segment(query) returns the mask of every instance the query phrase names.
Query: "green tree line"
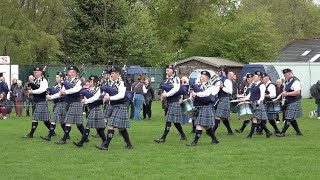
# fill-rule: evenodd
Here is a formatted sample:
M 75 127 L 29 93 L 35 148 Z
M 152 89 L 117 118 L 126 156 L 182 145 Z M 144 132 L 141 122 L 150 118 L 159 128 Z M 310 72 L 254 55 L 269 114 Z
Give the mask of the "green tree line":
M 235 0 L 86 0 L 0 0 L 0 55 L 10 55 L 13 64 L 42 64 L 46 63 L 57 64 L 67 63 L 116 64 L 133 64 L 145 66 L 161 66 L 173 62 L 177 59 L 193 56 L 218 56 L 241 62 L 273 61 L 281 49 L 289 42 L 296 39 L 320 38 L 320 8 L 310 0 L 244 0 L 240 2 Z M 176 56 L 178 49 L 181 53 L 179 57 Z

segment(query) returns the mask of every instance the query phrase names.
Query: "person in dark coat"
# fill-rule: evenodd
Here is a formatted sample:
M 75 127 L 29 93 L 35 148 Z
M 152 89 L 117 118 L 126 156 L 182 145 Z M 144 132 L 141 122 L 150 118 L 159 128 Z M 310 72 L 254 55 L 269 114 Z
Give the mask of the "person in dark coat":
M 284 85 L 282 83 L 281 79 L 278 79 L 276 82 L 276 97 L 277 97 L 282 93 L 284 89 Z M 279 123 L 280 121 L 279 112 L 277 115 L 276 122 Z M 284 115 L 282 118 L 283 122 L 284 120 Z M 281 102 L 282 98 L 282 96 L 280 99 Z
M 155 98 L 154 91 L 151 85 L 150 84 L 150 79 L 147 77 L 144 78 L 144 83 L 146 87 L 147 91 L 148 92 L 144 94 L 144 98 L 145 100 L 143 106 L 143 119 L 146 119 L 147 114 L 148 115 L 148 119 L 150 119 L 152 114 L 152 109 L 151 111 L 152 103 L 152 102 Z
M 1 94 L 0 92 L 0 113 L 2 114 L 2 118 L 5 120 L 7 119 L 8 109 L 9 111 L 8 107 L 10 107 L 10 103 L 7 102 L 10 101 L 6 99 L 5 94 L 3 91 Z
M 22 85 L 22 81 L 20 80 L 17 81 L 17 86 L 13 89 L 13 93 L 12 93 L 14 104 L 15 102 L 15 107 L 16 115 L 17 117 L 21 117 L 22 115 L 24 103 L 25 99 L 24 92 Z
M 0 93 L 3 93 L 1 92 L 5 93 L 5 97 L 8 93 L 9 91 L 9 89 L 6 83 L 5 82 L 4 77 L 0 77 Z
M 126 77 L 125 83 L 126 91 L 130 91 L 133 89 L 131 88 L 133 83 L 132 78 L 133 77 L 129 74 L 127 74 Z M 130 113 L 130 119 L 133 119 L 134 117 L 134 103 L 132 101 L 128 101 L 127 103 L 128 107 L 128 113 L 129 111 L 129 107 L 131 108 Z

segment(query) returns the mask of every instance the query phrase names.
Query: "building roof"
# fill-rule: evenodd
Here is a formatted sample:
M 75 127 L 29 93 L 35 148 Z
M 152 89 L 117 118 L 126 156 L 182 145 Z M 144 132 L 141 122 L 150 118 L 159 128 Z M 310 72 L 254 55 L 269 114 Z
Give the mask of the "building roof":
M 320 39 L 310 39 L 306 40 L 295 40 L 291 42 L 285 47 L 280 51 L 279 55 L 276 59 L 277 62 L 320 62 Z
M 222 65 L 225 65 L 231 67 L 243 67 L 244 65 L 242 63 L 226 59 L 218 57 L 208 57 L 194 56 L 192 57 L 191 57 L 178 61 L 176 65 L 178 65 L 189 61 L 194 60 L 208 64 L 212 66 L 218 67 Z

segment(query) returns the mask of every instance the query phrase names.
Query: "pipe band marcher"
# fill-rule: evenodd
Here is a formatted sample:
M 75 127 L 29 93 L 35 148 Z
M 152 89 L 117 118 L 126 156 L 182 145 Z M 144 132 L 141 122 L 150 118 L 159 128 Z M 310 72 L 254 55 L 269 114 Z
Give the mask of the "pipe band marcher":
M 46 91 L 48 87 L 48 81 L 43 77 L 42 72 L 43 74 L 43 70 L 41 67 L 38 67 L 34 68 L 34 74 L 35 78 L 33 82 L 34 83 L 30 83 L 30 88 L 32 88 L 28 90 L 28 94 L 32 94 L 35 108 L 34 112 L 32 116 L 32 125 L 31 130 L 28 135 L 22 137 L 25 138 L 33 138 L 33 135 L 38 125 L 38 121 L 43 121 L 47 128 L 50 130 L 50 124 L 49 119 L 50 121 L 50 115 L 49 111 L 48 104 L 46 101 Z
M 207 133 L 212 139 L 211 144 L 215 144 L 220 143 L 214 134 L 213 128 L 214 122 L 214 115 L 212 105 L 213 102 L 210 100 L 210 96 L 212 96 L 212 94 L 214 86 L 210 85 L 208 82 L 210 78 L 210 73 L 207 71 L 203 71 L 201 72 L 200 81 L 202 82 L 196 85 L 197 86 L 202 90 L 199 92 L 194 92 L 191 94 L 194 99 L 194 105 L 197 110 L 197 114 L 195 114 L 195 118 L 194 123 L 196 127 L 195 136 L 194 141 L 186 146 L 196 146 L 200 137 L 202 133 L 202 127 L 206 128 Z
M 79 131 L 81 131 L 80 132 L 82 136 L 84 131 L 83 120 L 83 107 L 82 109 L 80 90 L 82 89 L 81 82 L 81 81 L 78 76 L 79 70 L 76 66 L 69 66 L 68 69 L 68 77 L 63 84 L 62 88 L 61 88 L 60 92 L 50 96 L 50 99 L 54 99 L 59 98 L 64 95 L 65 96 L 66 108 L 67 114 L 66 115 L 65 122 L 66 124 L 63 138 L 59 141 L 55 143 L 57 144 L 66 144 L 66 141 L 69 136 L 71 129 L 71 124 L 76 124 Z
M 302 113 L 301 98 L 302 98 L 301 93 L 301 84 L 299 79 L 293 75 L 292 70 L 290 69 L 284 69 L 283 72 L 285 79 L 285 83 L 284 92 L 283 92 L 276 98 L 279 99 L 282 95 L 285 99 L 285 105 L 286 109 L 284 113 L 285 119 L 286 121 L 283 129 L 280 134 L 277 134 L 278 137 L 284 137 L 286 132 L 290 125 L 294 128 L 298 136 L 302 136 L 303 135 L 300 130 L 297 122 L 296 119 L 302 117 Z
M 154 140 L 155 142 L 160 143 L 165 142 L 167 136 L 169 132 L 171 127 L 171 123 L 174 123 L 175 126 L 179 132 L 181 137 L 180 140 L 185 140 L 187 139 L 185 134 L 182 128 L 181 124 L 183 121 L 182 111 L 180 105 L 179 101 L 181 96 L 181 93 L 179 93 L 180 87 L 180 81 L 179 77 L 175 76 L 174 71 L 175 73 L 175 69 L 173 65 L 167 65 L 166 68 L 166 74 L 168 78 L 164 84 L 164 85 L 173 87 L 170 91 L 165 91 L 165 89 L 161 95 L 162 98 L 167 98 L 168 106 L 168 111 L 166 115 L 166 123 L 164 132 L 161 138 Z
M 80 141 L 78 142 L 73 141 L 73 144 L 79 147 L 82 147 L 84 142 L 87 140 L 90 132 L 90 128 L 96 128 L 97 132 L 102 140 L 102 142 L 106 142 L 106 136 L 105 138 L 104 130 L 106 126 L 101 108 L 101 106 L 103 103 L 101 97 L 101 92 L 100 87 L 97 86 L 98 82 L 98 76 L 91 76 L 89 77 L 90 83 L 90 87 L 85 89 L 83 89 L 79 92 L 85 97 L 81 100 L 83 104 L 87 104 L 89 109 L 89 113 L 87 119 L 87 121 L 84 132 Z
M 251 88 L 254 84 L 253 77 L 254 75 L 250 73 L 247 73 L 246 76 L 247 85 L 244 88 L 244 94 L 242 95 L 247 96 L 249 93 Z M 235 132 L 242 133 L 246 127 L 250 122 L 250 119 L 243 121 L 242 127 L 238 129 L 234 130 L 237 131 Z
M 215 133 L 218 127 L 219 127 L 220 121 L 221 120 L 226 127 L 228 131 L 228 135 L 234 135 L 234 134 L 231 128 L 229 120 L 230 120 L 230 97 L 233 91 L 232 82 L 230 79 L 234 77 L 232 72 L 228 72 L 227 68 L 224 66 L 220 66 L 219 69 L 218 74 L 220 78 L 220 89 L 218 94 L 219 100 L 218 104 L 217 105 L 217 109 L 215 115 L 215 124 L 213 128 L 213 129 Z M 228 75 L 228 78 L 225 76 Z
M 256 71 L 254 77 L 253 75 L 254 83 L 251 87 L 249 94 L 244 98 L 241 99 L 241 101 L 249 100 L 252 102 L 253 110 L 252 127 L 250 132 L 248 136 L 246 137 L 250 140 L 257 127 L 257 124 L 261 124 L 260 125 L 266 133 L 266 137 L 269 138 L 272 134 L 267 128 L 264 122 L 268 119 L 264 103 L 266 87 L 261 81 L 262 77 L 262 73 L 258 71 Z
M 276 89 L 275 85 L 271 82 L 270 77 L 267 73 L 264 73 L 262 76 L 263 79 L 262 80 L 266 87 L 265 96 L 265 107 L 267 108 L 268 103 L 273 103 L 273 101 L 276 97 Z M 276 124 L 275 118 L 276 120 L 278 116 L 277 117 L 278 113 L 276 112 L 271 112 L 267 111 L 268 120 L 270 124 L 271 124 L 274 129 L 276 134 L 280 133 L 280 132 Z
M 65 126 L 65 119 L 67 111 L 66 110 L 66 104 L 64 101 L 64 96 L 61 97 L 53 100 L 54 104 L 53 109 L 53 114 L 51 117 L 51 121 L 49 134 L 46 136 L 40 136 L 41 138 L 45 140 L 50 141 L 52 136 L 54 135 L 54 131 L 56 127 L 56 123 L 60 123 L 62 129 L 64 132 Z M 61 89 L 63 85 L 63 75 L 61 72 L 57 72 L 56 77 L 56 82 L 54 86 L 47 89 L 48 94 L 47 97 L 48 101 L 50 99 L 50 95 L 52 95 L 58 93 Z
M 112 84 L 107 85 L 107 87 L 101 87 L 101 90 L 104 89 L 103 91 L 112 88 L 115 92 L 116 93 L 111 95 L 112 91 L 105 91 L 107 92 L 103 99 L 104 102 L 109 101 L 110 101 L 111 108 L 110 113 L 111 113 L 110 118 L 108 124 L 108 128 L 107 139 L 100 146 L 96 146 L 96 148 L 103 150 L 108 150 L 109 145 L 114 135 L 114 128 L 118 128 L 120 132 L 126 143 L 126 144 L 125 148 L 130 149 L 134 148 L 133 147 L 130 140 L 129 135 L 127 128 L 130 128 L 130 121 L 126 104 L 127 98 L 125 97 L 126 91 L 126 87 L 124 86 L 124 82 L 121 78 L 121 68 L 117 67 L 112 67 L 111 72 Z

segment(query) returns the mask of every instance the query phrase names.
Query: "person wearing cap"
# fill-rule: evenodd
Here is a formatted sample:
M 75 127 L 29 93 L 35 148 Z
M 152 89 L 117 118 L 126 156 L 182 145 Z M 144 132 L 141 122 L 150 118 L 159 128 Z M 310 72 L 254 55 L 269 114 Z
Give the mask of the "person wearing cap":
M 276 86 L 271 82 L 270 77 L 267 73 L 264 73 L 262 76 L 262 81 L 265 85 L 266 86 L 265 97 L 265 105 L 269 104 L 267 103 L 272 103 L 272 99 L 273 101 L 276 97 Z M 271 112 L 267 112 L 268 120 L 270 124 L 271 124 L 274 129 L 274 133 L 279 134 L 277 133 L 281 133 L 280 132 L 276 124 L 275 118 L 276 120 L 277 118 L 277 114 L 279 113 Z
M 196 146 L 200 137 L 202 133 L 202 127 L 206 128 L 207 133 L 212 139 L 211 144 L 218 144 L 219 142 L 215 135 L 212 126 L 213 128 L 214 122 L 214 115 L 211 101 L 205 101 L 205 99 L 209 99 L 214 87 L 209 84 L 208 82 L 211 76 L 209 72 L 207 71 L 201 71 L 200 82 L 200 83 L 196 85 L 202 90 L 199 92 L 192 92 L 192 94 L 191 94 L 194 99 L 194 105 L 197 110 L 197 114 L 196 112 L 195 117 L 194 123 L 196 127 L 195 137 L 193 141 L 189 144 L 186 145 L 189 146 Z
M 242 96 L 247 96 L 249 94 L 250 90 L 254 83 L 253 78 L 254 75 L 250 73 L 248 73 L 246 74 L 246 78 L 245 78 L 247 83 L 246 84 L 244 87 L 243 94 L 240 95 Z M 243 121 L 242 127 L 238 129 L 235 129 L 236 132 L 241 133 L 243 132 L 246 127 L 250 122 L 250 119 Z
M 254 81 L 254 83 L 251 87 L 249 94 L 244 98 L 239 99 L 242 101 L 248 101 L 248 100 L 252 102 L 253 110 L 253 114 L 251 131 L 247 137 L 249 139 L 251 139 L 253 134 L 255 131 L 258 125 L 259 124 L 266 133 L 266 137 L 269 138 L 272 134 L 268 129 L 265 124 L 265 121 L 268 119 L 264 103 L 266 87 L 261 81 L 262 79 L 262 74 L 260 71 L 256 71 L 253 77 Z
M 64 98 L 63 96 L 59 98 L 53 100 L 54 104 L 53 110 L 53 114 L 51 117 L 51 121 L 49 133 L 47 136 L 40 136 L 43 140 L 50 141 L 52 136 L 54 135 L 54 131 L 56 127 L 56 123 L 60 123 L 61 127 L 64 132 L 65 128 L 65 117 L 67 112 L 66 111 L 66 103 L 64 102 Z M 48 100 L 50 99 L 50 95 L 52 95 L 54 91 L 60 92 L 59 91 L 61 90 L 62 86 L 63 77 L 63 73 L 59 72 L 57 72 L 55 78 L 56 82 L 52 88 L 48 88 L 49 94 L 46 96 Z M 51 89 L 56 89 L 51 91 L 50 92 Z
M 127 128 L 130 128 L 130 121 L 126 104 L 126 99 L 125 95 L 126 91 L 126 87 L 124 86 L 124 82 L 121 78 L 121 68 L 117 67 L 112 67 L 111 72 L 112 84 L 107 85 L 116 91 L 116 95 L 112 95 L 108 93 L 106 93 L 103 99 L 104 102 L 109 101 L 110 101 L 111 108 L 110 113 L 110 117 L 108 122 L 108 126 L 107 139 L 100 146 L 96 146 L 96 148 L 103 150 L 108 150 L 109 145 L 114 135 L 114 128 L 118 128 L 120 132 L 126 143 L 126 144 L 125 148 L 130 149 L 134 148 L 133 147 L 130 140 L 129 135 Z
M 233 78 L 233 73 L 228 73 L 228 71 L 225 66 L 219 70 L 218 74 L 220 78 L 220 89 L 218 95 L 219 99 L 215 116 L 215 123 L 213 129 L 215 133 L 216 131 L 219 126 L 221 120 L 226 127 L 228 131 L 228 135 L 234 135 L 234 134 L 230 126 L 230 121 L 229 123 L 230 117 L 230 96 L 232 95 L 233 91 L 232 83 L 233 84 L 231 80 L 229 80 Z M 225 77 L 226 74 L 228 74 L 228 78 Z
M 166 98 L 167 100 L 168 106 L 168 110 L 166 116 L 166 123 L 164 132 L 161 138 L 154 140 L 154 141 L 158 143 L 164 143 L 169 132 L 171 127 L 171 123 L 174 123 L 175 126 L 179 132 L 181 137 L 180 140 L 187 140 L 186 136 L 182 128 L 181 124 L 183 120 L 181 107 L 180 106 L 179 99 L 180 101 L 180 96 L 178 92 L 180 88 L 180 78 L 175 76 L 175 70 L 173 65 L 167 65 L 166 68 L 166 74 L 168 78 L 167 79 L 165 83 L 169 86 L 173 87 L 170 91 L 166 92 L 164 89 L 161 95 L 162 98 Z
M 285 105 L 286 109 L 284 114 L 286 122 L 285 123 L 283 129 L 280 134 L 277 134 L 278 137 L 284 137 L 286 132 L 288 128 L 289 128 L 291 124 L 298 136 L 302 136 L 303 135 L 300 130 L 297 122 L 296 119 L 302 117 L 302 113 L 301 98 L 302 98 L 301 93 L 301 84 L 299 79 L 293 75 L 292 70 L 287 68 L 283 70 L 283 74 L 285 78 L 285 80 L 284 91 L 276 98 L 279 99 L 281 98 L 281 96 L 285 98 Z
M 33 99 L 35 108 L 34 113 L 32 116 L 32 126 L 30 132 L 25 136 L 22 137 L 25 138 L 33 138 L 33 135 L 38 125 L 38 121 L 43 121 L 47 128 L 50 130 L 50 124 L 49 119 L 50 121 L 50 115 L 47 101 L 46 100 L 46 91 L 48 87 L 48 81 L 43 77 L 42 72 L 43 69 L 41 67 L 37 67 L 35 68 L 34 69 L 34 75 L 35 77 L 32 88 L 28 90 L 28 94 L 33 95 Z
M 75 146 L 82 147 L 84 142 L 87 140 L 90 132 L 90 128 L 96 128 L 97 132 L 102 140 L 102 142 L 106 142 L 106 138 L 104 132 L 106 125 L 104 121 L 104 116 L 101 110 L 102 99 L 100 99 L 101 93 L 100 87 L 98 87 L 98 80 L 99 80 L 98 76 L 89 76 L 90 84 L 89 88 L 80 91 L 84 93 L 82 94 L 88 93 L 84 96 L 85 98 L 88 94 L 87 98 L 82 99 L 82 103 L 88 105 L 89 111 L 85 128 L 81 140 L 77 142 L 75 140 L 73 143 Z
M 81 83 L 82 83 L 79 77 L 78 78 L 79 69 L 75 66 L 69 66 L 68 69 L 68 79 L 64 82 L 62 87 L 60 91 L 57 93 L 53 95 L 46 97 L 50 100 L 56 99 L 62 97 L 60 96 L 64 96 L 65 98 L 67 113 L 66 113 L 64 135 L 60 141 L 54 143 L 59 144 L 66 144 L 68 138 L 71 130 L 71 126 L 72 124 L 76 124 L 79 131 L 81 131 L 80 132 L 82 136 L 84 132 L 83 119 L 83 110 L 81 100 L 80 90 L 82 89 Z

